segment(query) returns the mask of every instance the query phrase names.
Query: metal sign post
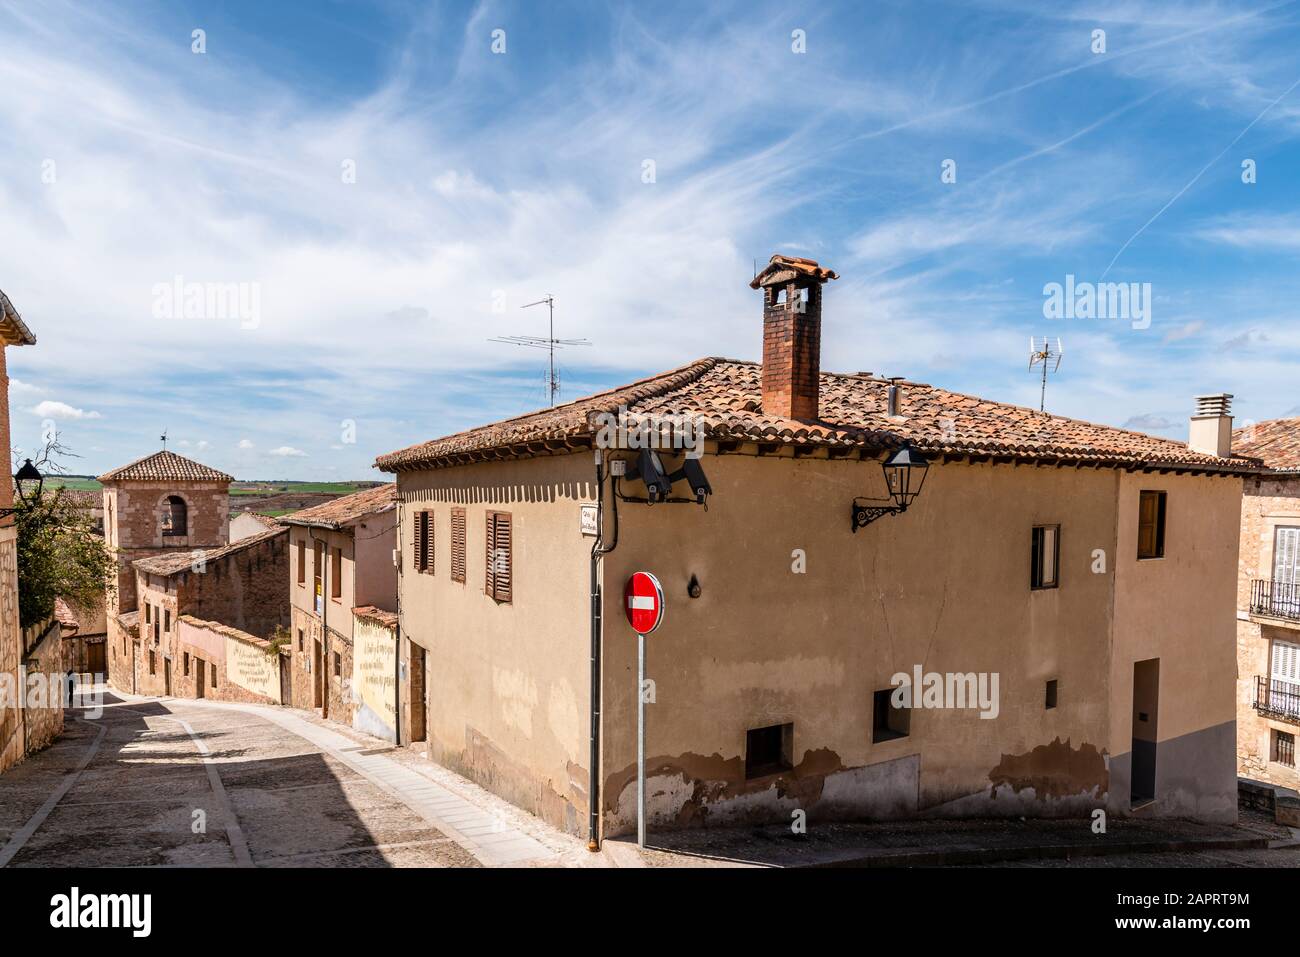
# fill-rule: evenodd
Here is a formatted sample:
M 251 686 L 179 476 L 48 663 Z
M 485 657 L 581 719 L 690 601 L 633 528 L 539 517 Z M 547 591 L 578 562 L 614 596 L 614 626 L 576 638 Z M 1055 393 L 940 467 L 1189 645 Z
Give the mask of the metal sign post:
M 638 846 L 644 848 L 646 840 L 645 798 L 646 794 L 645 775 L 645 695 L 646 647 L 646 636 L 638 632 L 638 675 L 637 694 L 638 706 L 637 710 L 638 720 L 637 762 L 638 768 L 637 799 L 637 836 Z
M 638 847 L 644 847 L 646 838 L 645 729 L 646 636 L 658 628 L 664 618 L 664 597 L 662 588 L 654 574 L 638 572 L 630 577 L 625 587 L 625 611 L 630 624 L 637 635 L 638 644 L 637 711 L 637 837 Z

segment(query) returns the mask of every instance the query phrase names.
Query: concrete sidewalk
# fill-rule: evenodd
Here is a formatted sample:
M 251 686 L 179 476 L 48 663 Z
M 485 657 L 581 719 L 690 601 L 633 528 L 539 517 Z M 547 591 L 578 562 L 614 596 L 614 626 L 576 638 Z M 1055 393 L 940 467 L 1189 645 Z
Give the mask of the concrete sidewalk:
M 998 862 L 1063 861 L 1092 857 L 1213 851 L 1267 850 L 1272 842 L 1268 833 L 1251 827 L 1207 825 L 1175 820 L 1110 819 L 1106 834 L 1093 834 L 1090 820 L 1012 820 L 931 820 L 861 824 L 809 824 L 807 835 L 794 835 L 788 826 L 714 828 L 650 834 L 645 850 L 637 849 L 634 836 L 606 840 L 602 854 L 621 867 L 897 867 L 958 866 Z M 1290 855 L 1277 861 L 1282 866 L 1296 866 Z

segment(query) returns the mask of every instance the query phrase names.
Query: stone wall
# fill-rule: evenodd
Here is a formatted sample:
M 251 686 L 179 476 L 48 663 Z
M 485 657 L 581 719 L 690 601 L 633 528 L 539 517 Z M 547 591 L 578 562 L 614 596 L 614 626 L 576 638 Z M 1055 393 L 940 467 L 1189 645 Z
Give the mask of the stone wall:
M 50 620 L 23 630 L 24 645 L 30 649 L 23 662 L 29 687 L 33 685 L 36 676 L 41 675 L 39 684 L 44 690 L 29 695 L 23 714 L 25 749 L 27 755 L 49 746 L 62 732 L 64 725 L 63 695 L 65 690 L 63 682 L 64 673 L 62 631 L 56 619 Z
M 237 629 L 186 615 L 179 620 L 177 644 L 179 665 L 174 681 L 175 694 L 182 697 L 264 704 L 280 704 L 282 699 L 280 675 L 280 655 L 273 653 L 269 642 Z
M 9 696 L 0 695 L 0 773 L 21 760 L 23 755 L 23 743 L 20 704 L 18 698 L 22 648 L 17 605 L 16 532 L 12 526 L 0 527 L 0 682 L 13 690 Z M 6 404 L 0 401 L 0 408 Z

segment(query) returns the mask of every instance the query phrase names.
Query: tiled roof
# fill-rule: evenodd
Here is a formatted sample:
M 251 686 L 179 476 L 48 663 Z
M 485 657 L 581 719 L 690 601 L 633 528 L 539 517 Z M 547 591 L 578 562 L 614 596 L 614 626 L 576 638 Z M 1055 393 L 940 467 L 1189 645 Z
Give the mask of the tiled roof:
M 1290 417 L 1250 424 L 1233 432 L 1233 453 L 1260 459 L 1267 468 L 1284 471 L 1300 471 L 1300 417 Z
M 222 547 L 203 550 L 201 555 L 189 550 L 182 550 L 136 560 L 133 564 L 137 570 L 150 574 L 168 576 L 182 572 L 190 571 L 195 564 L 201 560 L 208 565 L 216 561 L 271 540 L 280 535 L 287 535 L 287 528 L 277 527 L 248 537 Z
M 34 345 L 36 340 L 6 295 L 0 289 L 0 338 L 6 345 Z
M 64 599 L 56 597 L 54 605 L 54 616 L 59 622 L 62 628 L 71 634 L 79 630 L 80 624 L 74 612 Z
M 761 409 L 760 364 L 719 358 L 706 358 L 669 372 L 573 402 L 382 455 L 375 464 L 387 472 L 458 464 L 482 454 L 521 455 L 587 444 L 601 427 L 600 414 L 616 415 L 623 406 L 630 424 L 651 416 L 680 416 L 701 424 L 707 438 L 720 441 L 746 441 L 803 447 L 890 449 L 908 440 L 925 452 L 1124 467 L 1167 466 L 1231 472 L 1251 470 L 1255 464 L 1240 458 L 1224 459 L 1192 451 L 1183 443 L 943 390 L 932 386 L 900 380 L 899 417 L 887 415 L 888 380 L 867 374 L 820 374 L 820 422 L 808 423 L 764 414 Z
M 756 289 L 768 282 L 787 282 L 800 276 L 812 278 L 820 282 L 838 279 L 838 275 L 833 270 L 821 266 L 814 260 L 797 257 L 790 257 L 776 254 L 771 257 L 768 265 L 750 281 L 750 287 Z
M 398 617 L 396 613 L 373 606 L 360 606 L 352 608 L 354 616 L 375 622 L 389 629 L 396 629 L 398 622 Z
M 262 514 L 245 508 L 240 514 L 241 516 L 245 515 L 253 519 L 266 528 L 277 528 L 282 524 L 279 518 Z
M 286 524 L 336 528 L 351 524 L 367 516 L 391 510 L 396 503 L 395 486 L 392 482 L 339 498 L 328 502 L 282 516 L 279 520 Z
M 98 478 L 100 482 L 136 481 L 171 481 L 232 482 L 233 477 L 170 451 L 160 451 L 108 472 Z

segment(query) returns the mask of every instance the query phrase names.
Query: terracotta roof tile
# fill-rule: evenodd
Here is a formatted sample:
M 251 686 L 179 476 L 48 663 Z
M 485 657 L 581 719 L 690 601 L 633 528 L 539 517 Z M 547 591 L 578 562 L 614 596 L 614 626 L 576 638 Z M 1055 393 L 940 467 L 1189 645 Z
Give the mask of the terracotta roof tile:
M 100 483 L 126 481 L 170 481 L 233 482 L 233 477 L 170 451 L 160 451 L 110 471 L 99 477 Z
M 278 521 L 286 524 L 338 528 L 350 524 L 370 515 L 388 511 L 396 506 L 396 488 L 394 483 L 388 483 L 281 516 Z
M 396 613 L 373 606 L 361 606 L 352 608 L 353 614 L 357 617 L 373 621 L 389 629 L 396 629 L 398 622 L 398 617 Z
M 6 345 L 32 345 L 36 344 L 36 339 L 2 290 L 0 290 L 0 338 Z
M 377 458 L 376 466 L 390 472 L 455 464 L 468 454 L 504 450 L 509 454 L 528 454 L 530 443 L 546 443 L 559 450 L 568 442 L 588 441 L 601 427 L 601 414 L 616 415 L 622 407 L 633 424 L 642 416 L 683 416 L 701 424 L 708 439 L 769 442 L 784 445 L 890 449 L 908 440 L 923 451 L 1124 467 L 1181 466 L 1216 471 L 1250 471 L 1257 465 L 1243 458 L 1224 459 L 1190 450 L 1185 443 L 1069 418 L 900 380 L 899 417 L 887 415 L 887 379 L 865 374 L 820 374 L 820 421 L 808 423 L 765 414 L 761 408 L 760 364 L 710 357 L 669 372 L 573 402 L 406 448 Z
M 1255 423 L 1233 431 L 1233 453 L 1260 459 L 1267 468 L 1280 471 L 1300 471 L 1300 417 L 1276 419 Z
M 148 574 L 167 576 L 191 570 L 193 565 L 200 560 L 200 555 L 194 553 L 199 550 L 178 550 L 178 551 L 136 560 L 133 564 L 135 568 Z M 278 527 L 248 537 L 222 547 L 201 550 L 201 560 L 208 564 L 271 540 L 280 535 L 287 536 L 288 528 Z
M 767 283 L 786 282 L 800 276 L 812 278 L 820 282 L 838 279 L 838 275 L 833 270 L 821 266 L 814 260 L 797 257 L 790 257 L 779 254 L 774 254 L 765 268 L 751 280 L 750 287 L 756 289 Z

